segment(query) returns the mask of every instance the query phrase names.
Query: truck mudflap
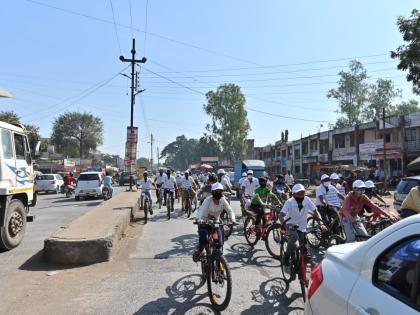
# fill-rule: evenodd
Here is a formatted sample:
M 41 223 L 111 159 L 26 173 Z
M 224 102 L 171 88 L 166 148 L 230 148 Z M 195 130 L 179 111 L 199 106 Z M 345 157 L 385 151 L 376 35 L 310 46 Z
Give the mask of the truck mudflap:
M 27 213 L 26 220 L 28 222 L 34 222 L 35 218 L 35 217 L 36 216 L 31 213 Z

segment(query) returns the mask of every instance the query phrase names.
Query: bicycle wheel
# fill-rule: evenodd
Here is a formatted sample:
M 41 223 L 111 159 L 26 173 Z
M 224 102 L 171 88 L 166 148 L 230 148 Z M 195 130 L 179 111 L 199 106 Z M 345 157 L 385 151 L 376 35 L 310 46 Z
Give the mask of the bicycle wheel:
M 229 220 L 228 215 L 226 211 L 223 211 L 220 217 L 222 221 L 225 225 L 223 225 L 224 233 L 224 235 L 227 239 L 231 235 L 233 231 L 233 227 L 232 225 L 228 226 L 227 224 Z
M 338 235 L 334 234 L 330 236 L 328 243 L 328 247 L 334 246 L 337 245 L 343 244 L 345 243 L 345 239 Z
M 224 257 L 221 255 L 215 259 L 212 259 L 211 263 L 208 269 L 207 278 L 207 285 L 209 297 L 212 305 L 215 310 L 220 312 L 226 309 L 230 302 L 232 291 L 232 282 L 231 273 L 227 262 Z
M 302 277 L 304 276 L 302 275 L 300 275 L 299 278 L 300 285 L 303 299 L 304 302 L 306 302 L 306 286 Z M 299 273 L 300 273 L 303 271 L 299 269 L 300 270 Z
M 144 209 L 145 219 L 145 225 L 148 221 L 148 216 L 149 208 L 149 204 L 148 199 L 145 199 L 144 202 L 144 206 L 143 204 Z
M 282 237 L 281 230 L 281 224 L 277 223 L 275 224 L 271 224 L 266 233 L 265 244 L 267 250 L 272 257 L 276 259 L 281 259 L 281 241 Z
M 187 205 L 187 217 L 188 219 L 191 215 L 192 209 L 191 201 L 189 197 L 187 200 L 186 207 Z
M 254 247 L 257 243 L 259 239 L 256 229 L 256 220 L 254 217 L 250 216 L 249 216 L 245 219 L 244 228 L 244 233 L 247 243 L 252 247 Z
M 306 239 L 308 243 L 312 248 L 317 249 L 321 246 L 323 236 L 322 233 L 321 226 L 323 225 L 322 221 L 318 218 L 314 217 L 310 217 L 307 221 L 307 228 Z

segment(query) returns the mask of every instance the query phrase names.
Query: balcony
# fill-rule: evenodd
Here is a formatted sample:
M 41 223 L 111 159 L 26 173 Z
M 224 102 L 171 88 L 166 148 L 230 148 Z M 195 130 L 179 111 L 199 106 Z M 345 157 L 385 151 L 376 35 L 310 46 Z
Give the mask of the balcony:
M 420 151 L 420 140 L 414 140 L 410 141 L 405 141 L 405 143 L 406 151 L 411 152 L 416 151 Z

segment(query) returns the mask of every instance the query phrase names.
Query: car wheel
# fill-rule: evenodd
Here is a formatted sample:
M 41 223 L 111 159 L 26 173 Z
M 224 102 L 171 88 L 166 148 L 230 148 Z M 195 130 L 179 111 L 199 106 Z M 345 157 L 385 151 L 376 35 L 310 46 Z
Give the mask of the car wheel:
M 26 227 L 26 210 L 24 205 L 21 201 L 17 199 L 13 199 L 7 206 L 5 214 L 5 225 L 0 227 L 0 248 L 7 250 L 13 249 L 19 245 L 23 239 L 25 233 Z

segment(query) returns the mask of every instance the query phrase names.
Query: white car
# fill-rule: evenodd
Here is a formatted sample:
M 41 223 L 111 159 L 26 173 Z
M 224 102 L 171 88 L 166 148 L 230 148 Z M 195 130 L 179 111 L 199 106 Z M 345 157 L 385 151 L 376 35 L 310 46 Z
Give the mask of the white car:
M 61 175 L 57 174 L 41 174 L 43 175 L 38 175 L 35 180 L 36 184 L 36 191 L 39 192 L 53 192 L 57 194 L 61 191 L 61 187 L 64 185 L 64 181 Z
M 93 197 L 102 197 L 103 179 L 103 174 L 100 172 L 84 172 L 79 175 L 75 191 L 75 200 L 77 201 L 82 198 Z
M 316 315 L 331 314 L 338 315 L 342 314 L 351 315 L 388 315 L 418 315 L 420 311 L 420 214 L 402 220 L 386 229 L 364 242 L 358 242 L 334 246 L 328 249 L 326 256 L 312 272 L 312 280 L 308 292 L 308 299 L 305 306 L 305 314 Z

